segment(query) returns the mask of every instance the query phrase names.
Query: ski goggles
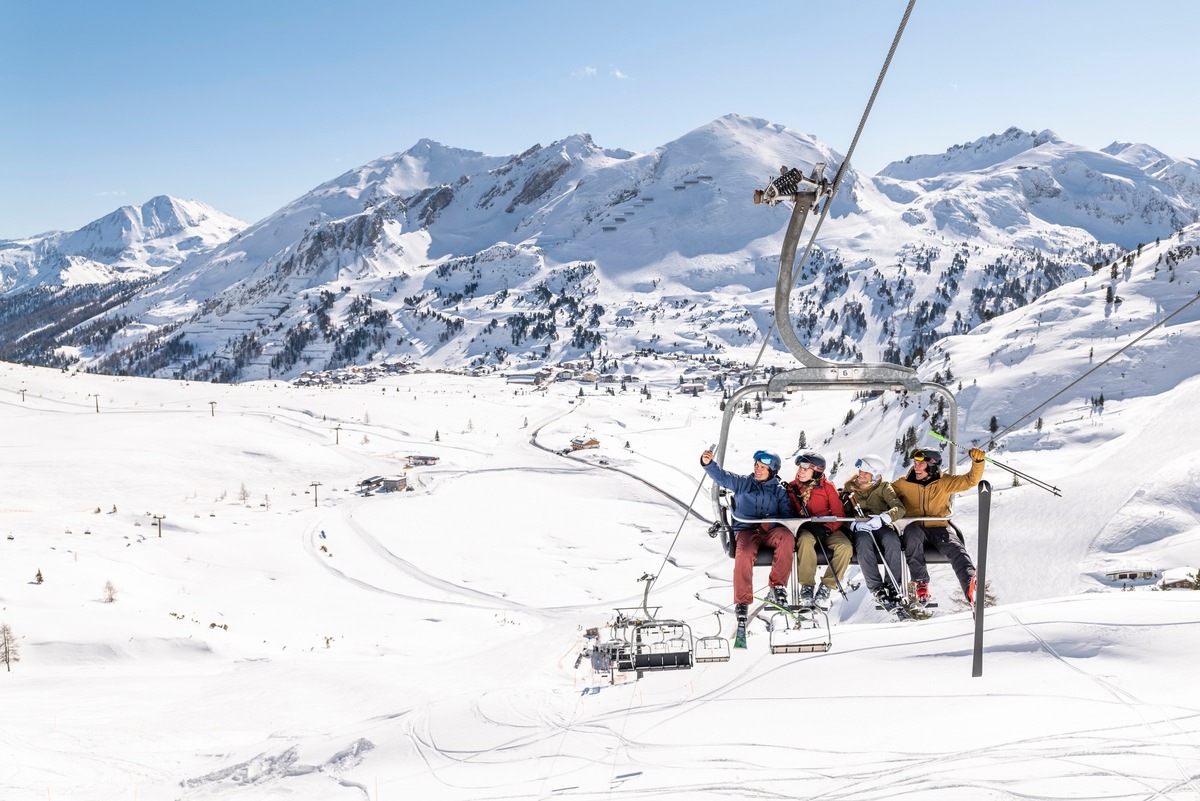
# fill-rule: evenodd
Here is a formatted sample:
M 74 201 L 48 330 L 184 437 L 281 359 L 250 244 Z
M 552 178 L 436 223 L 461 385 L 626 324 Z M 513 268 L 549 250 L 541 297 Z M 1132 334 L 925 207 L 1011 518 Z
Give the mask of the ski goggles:
M 915 462 L 923 462 L 927 461 L 933 464 L 938 464 L 941 460 L 940 453 L 933 451 L 928 451 L 920 449 L 916 449 L 911 454 L 911 459 Z
M 794 460 L 795 465 L 802 469 L 813 469 L 817 471 L 824 471 L 826 466 L 826 460 L 818 454 L 808 453 L 797 454 Z
M 763 451 L 757 451 L 754 455 L 754 461 L 765 466 L 770 470 L 776 472 L 780 469 L 781 465 L 779 457 L 771 452 Z

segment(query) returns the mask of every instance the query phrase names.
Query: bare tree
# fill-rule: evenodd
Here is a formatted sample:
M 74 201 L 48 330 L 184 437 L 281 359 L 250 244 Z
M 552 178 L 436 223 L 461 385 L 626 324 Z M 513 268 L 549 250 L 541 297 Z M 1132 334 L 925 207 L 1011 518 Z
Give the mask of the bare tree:
M 19 649 L 10 627 L 8 624 L 0 624 L 0 661 L 4 662 L 8 671 L 11 672 L 11 663 L 19 661 Z
M 110 580 L 105 582 L 104 589 L 104 594 L 103 598 L 105 603 L 115 603 L 117 590 Z

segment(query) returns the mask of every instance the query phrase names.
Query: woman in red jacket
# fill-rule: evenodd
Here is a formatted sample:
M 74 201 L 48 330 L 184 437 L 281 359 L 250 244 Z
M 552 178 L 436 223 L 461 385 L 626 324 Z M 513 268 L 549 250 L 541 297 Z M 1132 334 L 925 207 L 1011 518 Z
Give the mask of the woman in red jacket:
M 798 604 L 802 607 L 816 606 L 824 610 L 830 609 L 832 590 L 838 587 L 847 570 L 853 554 L 853 548 L 849 539 L 841 530 L 842 522 L 808 522 L 800 525 L 796 550 L 797 566 L 797 579 L 800 585 Z M 803 453 L 796 457 L 797 472 L 794 480 L 785 484 L 796 517 L 844 516 L 844 508 L 836 487 L 825 478 L 826 460 L 817 453 Z M 815 594 L 818 538 L 827 555 L 829 565 Z

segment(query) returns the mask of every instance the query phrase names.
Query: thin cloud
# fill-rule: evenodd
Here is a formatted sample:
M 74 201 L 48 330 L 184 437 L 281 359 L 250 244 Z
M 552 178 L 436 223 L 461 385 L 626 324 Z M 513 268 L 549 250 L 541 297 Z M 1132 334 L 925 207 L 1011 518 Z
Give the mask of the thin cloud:
M 613 69 L 611 73 L 612 77 L 614 77 L 620 80 L 626 80 L 630 77 L 624 73 L 619 69 Z
M 589 66 L 572 71 L 571 75 L 572 79 L 579 80 L 593 78 L 597 73 L 596 68 Z

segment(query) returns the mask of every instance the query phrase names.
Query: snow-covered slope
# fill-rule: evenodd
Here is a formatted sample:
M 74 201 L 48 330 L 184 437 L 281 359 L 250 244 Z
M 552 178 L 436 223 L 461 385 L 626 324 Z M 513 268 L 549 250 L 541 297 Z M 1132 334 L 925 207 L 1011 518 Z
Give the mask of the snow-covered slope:
M 1144 172 L 1167 183 L 1194 208 L 1200 205 L 1200 163 L 1195 159 L 1175 159 L 1145 144 L 1120 143 L 1114 142 L 1102 151 L 1133 164 Z
M 985 610 L 983 677 L 972 678 L 973 620 L 955 607 L 949 568 L 932 568 L 940 615 L 916 624 L 889 624 L 852 583 L 832 611 L 832 650 L 826 654 L 770 654 L 762 623 L 729 662 L 609 680 L 582 659 L 585 631 L 643 603 L 644 575 L 657 575 L 648 605 L 689 624 L 696 638 L 730 629 L 710 603 L 729 604 L 731 562 L 677 501 L 711 517 L 695 458 L 719 430 L 719 393 L 680 394 L 679 379 L 714 373 L 712 362 L 634 356 L 622 364 L 637 385 L 558 382 L 537 390 L 499 378 L 412 372 L 361 386 L 302 388 L 275 381 L 235 385 L 106 377 L 0 363 L 0 407 L 11 474 L 0 510 L 0 616 L 19 652 L 7 671 L 0 794 L 7 799 L 343 799 L 416 797 L 445 799 L 822 797 L 947 799 L 1082 797 L 1195 798 L 1200 764 L 1199 693 L 1189 681 L 1200 595 L 1105 581 L 1106 569 L 1200 569 L 1200 431 L 1192 424 L 1200 393 L 1194 358 L 1200 333 L 1200 232 L 1194 226 L 1109 269 L 1069 282 L 1029 305 L 938 344 L 922 368 L 961 385 L 963 443 L 986 440 L 991 416 L 1000 419 L 993 458 L 1060 487 L 1061 498 L 987 467 L 995 489 L 987 575 L 998 604 Z M 809 392 L 737 418 L 726 465 L 740 471 L 764 445 L 786 453 L 799 436 L 841 465 L 867 451 L 886 455 L 897 475 L 906 465 L 889 447 L 912 424 L 927 447 L 927 399 Z M 405 474 L 415 491 L 365 496 L 353 491 L 361 478 Z M 955 514 L 975 552 L 974 495 L 960 494 Z M 600 441 L 597 449 L 557 455 L 581 431 Z M 404 469 L 409 454 L 438 456 L 437 465 Z

